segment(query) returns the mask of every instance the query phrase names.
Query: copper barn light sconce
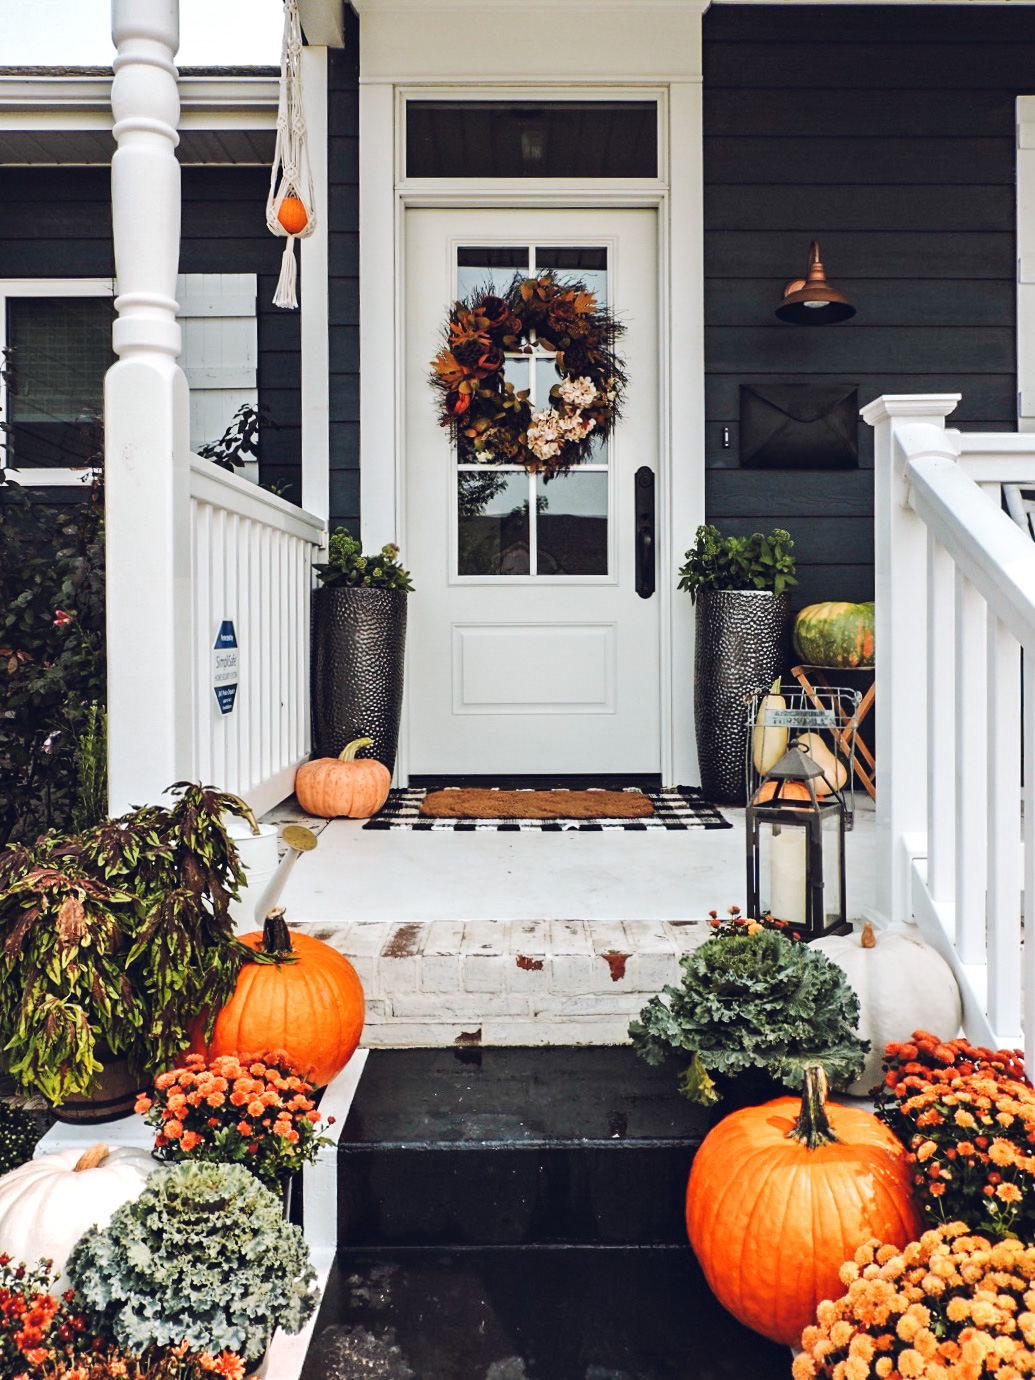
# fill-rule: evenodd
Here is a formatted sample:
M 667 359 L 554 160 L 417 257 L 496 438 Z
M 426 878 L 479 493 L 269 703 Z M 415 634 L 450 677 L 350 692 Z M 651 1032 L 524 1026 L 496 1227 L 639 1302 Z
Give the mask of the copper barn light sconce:
M 854 315 L 856 309 L 846 297 L 827 282 L 824 267 L 820 260 L 818 242 L 814 241 L 810 244 L 807 276 L 803 279 L 796 279 L 786 283 L 781 304 L 776 309 L 776 314 L 782 321 L 802 325 L 824 325 L 846 320 Z

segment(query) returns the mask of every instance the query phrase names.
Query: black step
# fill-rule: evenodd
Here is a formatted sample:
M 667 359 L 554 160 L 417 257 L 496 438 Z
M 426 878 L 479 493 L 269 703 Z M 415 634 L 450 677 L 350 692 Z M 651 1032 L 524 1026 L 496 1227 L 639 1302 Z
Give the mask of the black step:
M 790 1380 L 790 1352 L 744 1329 L 714 1301 L 688 1247 L 620 1248 L 534 1248 L 443 1251 L 339 1252 L 301 1380 L 525 1380 Z
M 629 1047 L 555 1048 L 538 1049 L 430 1050 L 372 1050 L 341 1140 L 339 1154 L 339 1241 L 352 1247 L 529 1245 L 679 1245 L 684 1244 L 683 1203 L 693 1152 L 707 1130 L 707 1116 L 676 1093 L 674 1070 L 649 1068 Z

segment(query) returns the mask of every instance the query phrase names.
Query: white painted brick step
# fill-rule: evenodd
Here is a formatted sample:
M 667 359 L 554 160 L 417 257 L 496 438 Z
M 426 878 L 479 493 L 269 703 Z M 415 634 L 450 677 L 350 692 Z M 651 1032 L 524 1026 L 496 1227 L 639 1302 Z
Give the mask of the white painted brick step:
M 327 942 L 350 958 L 360 975 L 368 1001 L 364 1045 L 401 1046 L 464 1043 L 541 1045 L 614 1043 L 626 1040 L 628 1023 L 666 982 L 678 981 L 680 957 L 695 948 L 710 932 L 707 919 L 696 921 L 443 921 L 395 923 L 357 921 L 338 926 L 310 923 L 295 926 Z

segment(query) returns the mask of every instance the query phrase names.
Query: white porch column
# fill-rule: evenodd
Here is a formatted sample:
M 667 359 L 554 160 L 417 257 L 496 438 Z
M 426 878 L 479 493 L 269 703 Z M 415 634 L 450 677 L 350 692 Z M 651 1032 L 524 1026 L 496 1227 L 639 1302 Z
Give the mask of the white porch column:
M 175 290 L 180 238 L 180 171 L 175 155 L 179 102 L 174 55 L 178 47 L 178 0 L 112 0 L 112 34 L 116 49 L 112 101 L 117 148 L 112 161 L 113 232 L 118 292 L 112 345 L 118 358 L 105 379 L 105 426 L 110 810 L 117 812 L 156 796 L 163 788 L 189 774 L 191 757 L 191 688 L 189 482 L 189 411 L 186 379 L 175 361 L 181 344 Z
M 878 776 L 877 799 L 876 907 L 879 919 L 892 924 L 912 919 L 909 891 L 910 848 L 920 849 L 916 856 L 926 856 L 928 707 L 927 702 L 927 642 L 921 631 L 926 626 L 928 551 L 926 526 L 908 504 L 908 484 L 905 472 L 906 448 L 901 443 L 902 433 L 908 429 L 910 459 L 918 453 L 955 455 L 944 430 L 944 418 L 957 406 L 959 395 L 896 395 L 879 397 L 861 410 L 862 417 L 875 429 L 874 490 L 875 532 L 876 755 Z

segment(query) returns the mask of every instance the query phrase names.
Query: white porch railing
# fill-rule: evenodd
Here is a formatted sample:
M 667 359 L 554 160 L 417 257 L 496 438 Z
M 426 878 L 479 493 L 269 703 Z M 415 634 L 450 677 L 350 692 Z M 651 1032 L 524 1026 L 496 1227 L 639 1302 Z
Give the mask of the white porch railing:
M 963 433 L 944 427 L 960 396 L 884 396 L 863 409 L 863 418 L 875 427 L 876 689 L 877 736 L 878 910 L 888 922 L 914 921 L 953 966 L 964 995 L 964 1026 L 970 1038 L 989 1045 L 1027 1045 L 1028 1073 L 1035 1071 L 1035 942 L 1022 945 L 1023 897 L 1035 898 L 1035 580 L 1035 542 L 1001 509 L 1002 484 L 1035 484 L 1035 434 Z M 1021 806 L 1022 756 L 1028 772 L 1027 812 Z
M 314 554 L 322 541 L 324 522 L 204 459 L 192 456 L 190 483 L 194 732 L 191 779 L 216 784 L 245 798 L 260 813 L 292 793 L 294 772 L 309 752 L 309 598 Z M 213 687 L 213 651 L 217 632 L 226 620 L 233 623 L 238 645 L 239 676 L 233 712 L 221 713 Z

